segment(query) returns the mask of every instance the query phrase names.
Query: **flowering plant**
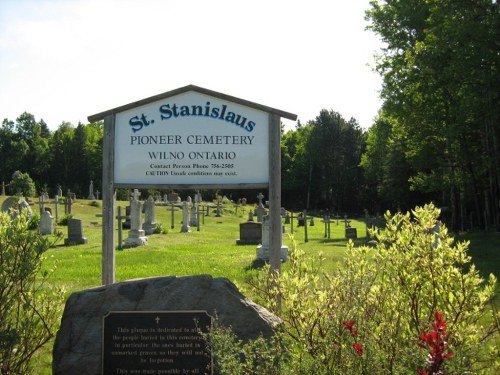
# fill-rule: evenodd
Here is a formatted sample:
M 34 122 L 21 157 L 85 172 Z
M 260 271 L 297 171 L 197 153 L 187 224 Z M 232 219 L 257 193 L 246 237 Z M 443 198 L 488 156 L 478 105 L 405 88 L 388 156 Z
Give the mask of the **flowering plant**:
M 429 362 L 427 369 L 418 369 L 420 375 L 427 375 L 442 374 L 441 369 L 444 362 L 445 358 L 452 357 L 454 354 L 448 351 L 446 328 L 446 321 L 442 320 L 442 313 L 438 311 L 435 314 L 435 321 L 432 325 L 432 330 L 427 333 L 423 332 L 419 337 L 420 341 L 419 346 L 423 348 L 429 349 L 428 364 Z

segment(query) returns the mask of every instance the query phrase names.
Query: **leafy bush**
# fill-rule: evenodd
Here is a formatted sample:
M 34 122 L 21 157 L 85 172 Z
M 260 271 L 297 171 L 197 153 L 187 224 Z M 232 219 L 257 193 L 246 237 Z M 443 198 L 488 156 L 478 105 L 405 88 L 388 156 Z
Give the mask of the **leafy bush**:
M 28 374 L 32 372 L 30 361 L 34 353 L 52 338 L 60 316 L 60 308 L 62 301 L 62 292 L 49 289 L 46 282 L 49 272 L 41 272 L 41 266 L 44 252 L 53 244 L 47 237 L 43 237 L 36 231 L 29 230 L 26 215 L 18 215 L 13 218 L 4 213 L 0 213 L 0 374 Z
M 285 323 L 277 336 L 289 355 L 284 357 L 282 349 L 272 353 L 263 345 L 261 354 L 280 358 L 280 367 L 292 369 L 295 374 L 390 374 L 413 373 L 425 367 L 429 358 L 429 352 L 420 348 L 422 338 L 427 337 L 424 333 L 437 324 L 434 320 L 439 312 L 439 319 L 446 319 L 446 348 L 441 348 L 446 357 L 439 365 L 441 374 L 449 374 L 498 370 L 498 349 L 491 345 L 493 336 L 498 335 L 500 314 L 495 315 L 489 303 L 493 296 L 496 282 L 492 274 L 486 283 L 479 275 L 466 253 L 468 243 L 455 243 L 444 225 L 437 229 L 439 210 L 432 205 L 414 209 L 413 214 L 386 214 L 386 230 L 373 230 L 371 236 L 376 242 L 375 247 L 356 247 L 349 241 L 344 264 L 332 272 L 326 272 L 321 259 L 307 259 L 303 252 L 292 245 L 289 266 L 279 275 L 270 275 L 267 269 L 252 281 L 264 306 L 278 314 Z M 232 343 L 242 359 L 255 357 L 255 345 L 242 354 L 237 342 L 225 336 L 226 346 Z M 225 358 L 216 347 L 214 353 L 221 369 L 225 367 Z M 488 314 L 492 314 L 489 326 L 483 326 Z M 220 330 L 215 329 L 211 335 L 218 336 Z M 236 356 L 228 359 L 234 365 Z
M 37 230 L 39 227 L 41 219 L 39 213 L 35 212 L 28 220 L 28 229 L 31 230 Z
M 23 173 L 19 171 L 15 171 L 9 184 L 9 189 L 12 195 L 19 195 L 27 197 L 31 197 L 35 196 L 36 192 L 35 185 L 28 173 Z
M 168 228 L 167 230 L 166 226 L 159 222 L 157 223 L 156 224 L 154 230 L 153 228 L 153 233 L 156 234 L 167 234 L 168 232 Z
M 68 220 L 73 218 L 73 215 L 71 214 L 66 214 L 59 220 L 58 225 L 63 226 L 67 226 L 68 222 Z

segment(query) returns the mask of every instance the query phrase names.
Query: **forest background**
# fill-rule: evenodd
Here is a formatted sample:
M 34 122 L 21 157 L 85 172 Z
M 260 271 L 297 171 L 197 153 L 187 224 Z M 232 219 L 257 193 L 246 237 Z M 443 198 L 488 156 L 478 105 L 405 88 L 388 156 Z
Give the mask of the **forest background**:
M 388 210 L 405 210 L 431 201 L 441 209 L 448 227 L 456 230 L 479 229 L 500 229 L 500 152 L 499 148 L 500 80 L 500 14 L 497 1 L 488 0 L 452 1 L 448 0 L 374 0 L 366 14 L 371 29 L 379 35 L 386 46 L 376 58 L 375 68 L 383 78 L 381 93 L 383 105 L 372 126 L 366 130 L 361 128 L 355 118 L 347 119 L 333 110 L 322 109 L 316 118 L 304 124 L 298 122 L 293 130 L 283 131 L 281 148 L 282 158 L 282 205 L 288 209 L 330 212 L 339 215 L 376 215 Z M 28 174 L 35 184 L 31 197 L 46 191 L 52 197 L 60 186 L 86 199 L 91 179 L 95 190 L 101 190 L 103 126 L 102 122 L 74 125 L 64 121 L 53 132 L 43 120 L 25 111 L 16 119 L 4 119 L 0 129 L 0 180 L 6 183 L 8 194 L 15 194 L 11 182 L 16 171 Z M 255 202 L 253 191 L 224 191 L 225 195 L 234 200 L 244 196 Z M 210 199 L 220 192 L 202 191 L 204 199 Z

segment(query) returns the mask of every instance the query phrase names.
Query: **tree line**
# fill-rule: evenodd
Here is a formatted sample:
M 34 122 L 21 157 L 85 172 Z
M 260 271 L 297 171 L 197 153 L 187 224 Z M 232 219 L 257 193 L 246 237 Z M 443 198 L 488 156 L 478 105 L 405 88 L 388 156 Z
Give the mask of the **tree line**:
M 490 0 L 373 0 L 366 14 L 370 29 L 380 36 L 385 45 L 376 58 L 376 69 L 383 79 L 381 94 L 384 103 L 370 129 L 363 130 L 355 119 L 346 120 L 339 112 L 323 109 L 316 118 L 282 133 L 282 202 L 285 207 L 329 212 L 333 214 L 381 214 L 386 210 L 407 210 L 430 201 L 440 207 L 450 227 L 454 229 L 481 228 L 500 228 L 500 146 L 499 101 L 500 89 L 499 60 L 500 21 L 498 3 Z M 101 122 L 74 126 L 64 121 L 53 133 L 42 120 L 38 121 L 30 113 L 23 113 L 14 121 L 5 119 L 0 130 L 0 178 L 7 183 L 15 171 L 27 172 L 36 183 L 37 191 L 54 191 L 59 184 L 65 192 L 69 189 L 81 196 L 88 194 L 89 181 L 93 179 L 95 188 L 101 189 L 103 126 Z M 231 191 L 223 193 L 234 199 L 246 195 L 252 201 L 254 191 Z

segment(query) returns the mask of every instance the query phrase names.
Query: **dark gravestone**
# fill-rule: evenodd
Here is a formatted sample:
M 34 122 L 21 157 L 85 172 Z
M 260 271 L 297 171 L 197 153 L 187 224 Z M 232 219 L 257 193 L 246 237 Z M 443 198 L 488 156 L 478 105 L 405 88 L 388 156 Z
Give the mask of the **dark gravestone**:
M 206 311 L 136 312 L 124 312 L 118 311 L 107 314 L 103 320 L 103 374 L 160 374 L 200 374 L 211 373 L 212 366 L 210 353 L 206 349 L 206 345 L 202 336 L 199 332 L 208 332 L 211 326 L 212 320 Z
M 348 239 L 356 239 L 357 237 L 357 229 L 354 227 L 350 227 L 350 226 L 345 228 L 345 237 Z
M 282 323 L 280 319 L 262 307 L 253 302 L 240 293 L 234 284 L 223 278 L 213 278 L 209 275 L 180 277 L 163 277 L 135 280 L 117 283 L 73 293 L 67 301 L 59 330 L 56 336 L 53 352 L 53 375 L 81 374 L 90 375 L 100 375 L 102 371 L 103 337 L 103 319 L 111 312 L 127 312 L 136 311 L 142 313 L 146 312 L 205 311 L 211 316 L 217 316 L 218 324 L 225 327 L 231 327 L 239 339 L 246 340 L 262 336 L 269 337 L 274 333 L 275 327 Z M 147 344 L 146 340 L 135 342 L 140 345 Z M 129 327 L 135 324 L 130 320 Z M 175 340 L 168 340 L 164 343 L 172 342 Z
M 83 235 L 83 221 L 80 219 L 76 219 L 70 218 L 72 219 L 68 219 L 67 226 L 68 224 L 68 238 L 64 239 L 64 244 L 68 246 L 71 245 L 85 244 L 89 241 Z
M 258 222 L 250 222 L 240 223 L 240 239 L 235 241 L 239 245 L 255 244 L 260 244 L 262 240 L 262 223 Z

